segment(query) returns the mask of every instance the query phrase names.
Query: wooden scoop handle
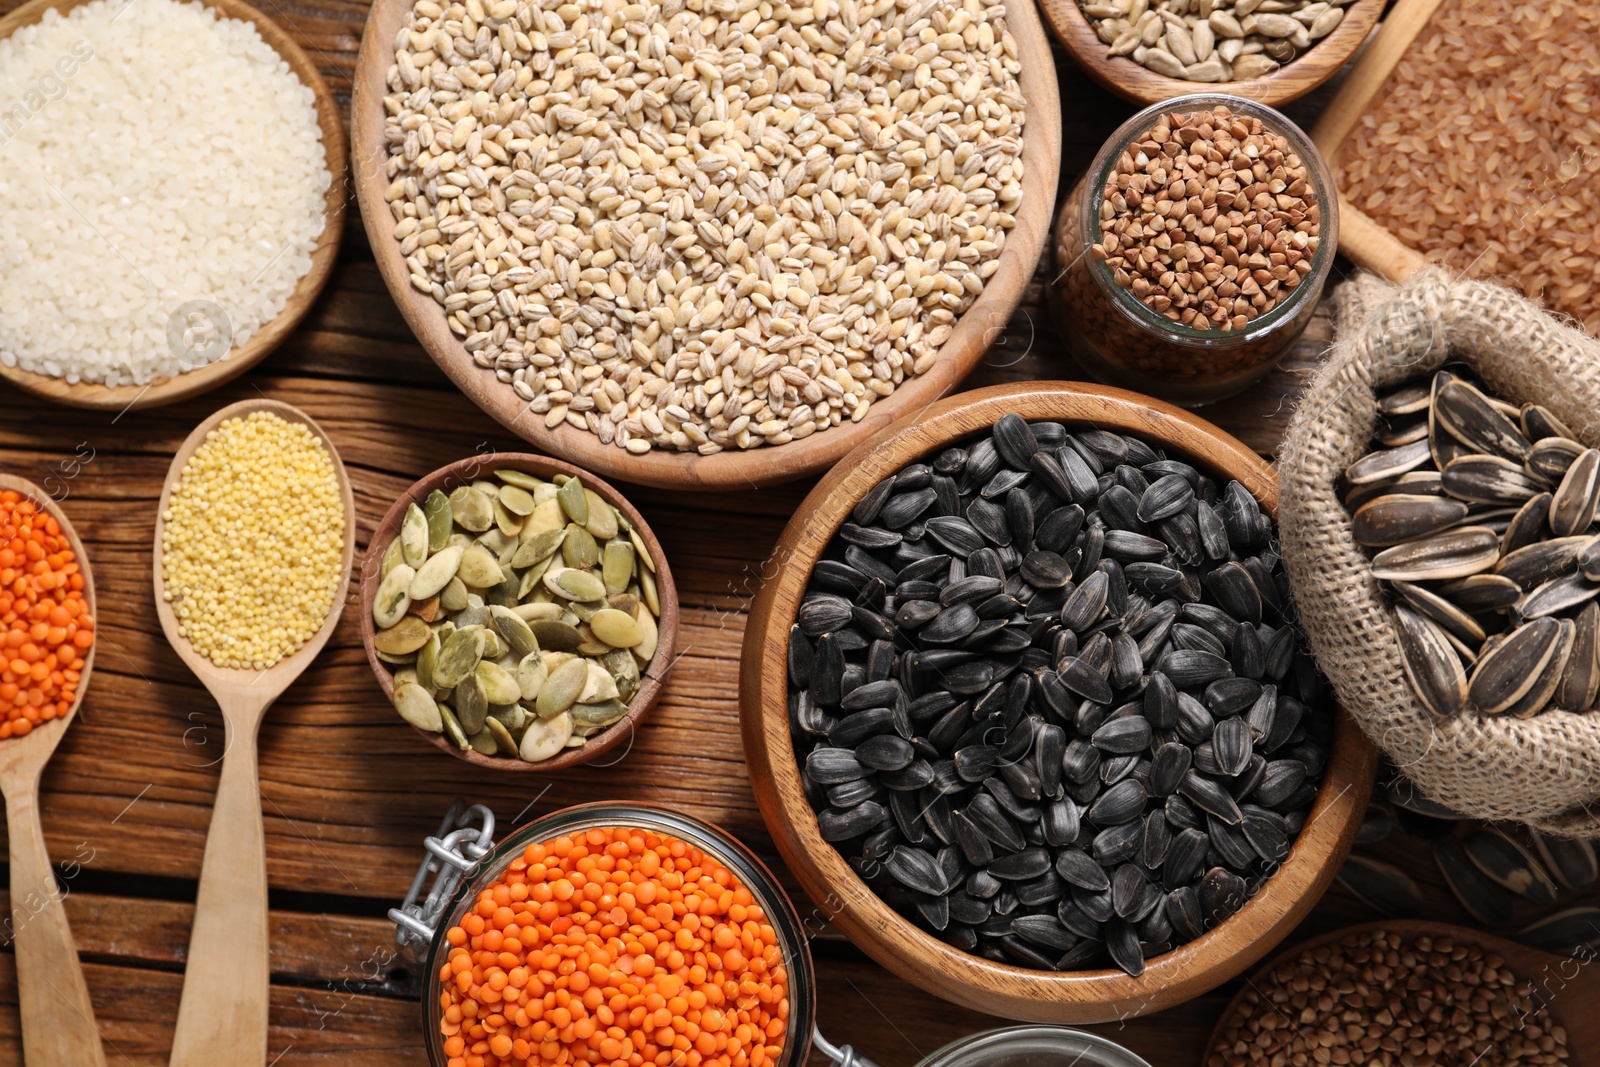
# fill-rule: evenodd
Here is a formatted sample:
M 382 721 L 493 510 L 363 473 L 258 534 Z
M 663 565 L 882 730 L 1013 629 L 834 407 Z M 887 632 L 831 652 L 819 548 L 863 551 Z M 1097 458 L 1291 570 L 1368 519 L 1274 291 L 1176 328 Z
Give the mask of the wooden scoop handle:
M 29 1067 L 105 1067 L 106 1061 L 91 1002 L 62 901 L 66 893 L 58 888 L 43 838 L 38 805 L 38 779 L 34 777 L 6 794 L 9 841 L 11 902 L 24 1058 Z
M 228 742 L 204 854 L 170 1067 L 261 1067 L 266 1063 L 269 987 L 267 881 L 255 735 L 260 716 L 247 729 L 236 729 L 232 716 L 226 716 Z

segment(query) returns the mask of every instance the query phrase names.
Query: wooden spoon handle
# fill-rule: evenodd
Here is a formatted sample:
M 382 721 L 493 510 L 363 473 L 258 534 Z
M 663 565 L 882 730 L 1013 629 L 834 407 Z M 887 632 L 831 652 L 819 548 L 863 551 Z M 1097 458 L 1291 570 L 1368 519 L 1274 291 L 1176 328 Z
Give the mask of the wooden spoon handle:
M 24 1059 L 31 1067 L 105 1067 L 106 1061 L 91 1002 L 62 901 L 65 894 L 58 888 L 42 836 L 36 780 L 8 794 L 6 801 L 10 848 L 10 887 Z
M 170 1067 L 261 1067 L 266 1063 L 269 984 L 266 878 L 263 829 L 254 728 L 247 735 L 228 722 L 229 737 L 204 855 Z

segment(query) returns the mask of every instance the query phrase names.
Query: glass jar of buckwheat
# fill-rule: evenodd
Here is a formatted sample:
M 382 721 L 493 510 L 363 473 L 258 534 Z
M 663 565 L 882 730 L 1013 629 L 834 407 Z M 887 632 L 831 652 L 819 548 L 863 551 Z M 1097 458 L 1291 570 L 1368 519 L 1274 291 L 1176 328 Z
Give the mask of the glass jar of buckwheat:
M 1306 135 L 1278 111 L 1241 97 L 1196 93 L 1142 110 L 1116 130 L 1072 191 L 1056 222 L 1054 312 L 1065 339 L 1084 368 L 1099 379 L 1191 406 L 1209 403 L 1243 389 L 1272 368 L 1308 325 L 1337 250 L 1337 199 L 1326 163 Z

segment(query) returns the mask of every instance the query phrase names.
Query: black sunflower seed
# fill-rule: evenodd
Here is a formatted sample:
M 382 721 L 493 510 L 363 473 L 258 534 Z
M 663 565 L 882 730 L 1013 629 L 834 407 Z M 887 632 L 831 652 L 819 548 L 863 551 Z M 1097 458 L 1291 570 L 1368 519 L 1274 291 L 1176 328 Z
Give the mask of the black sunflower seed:
M 1086 816 L 1091 822 L 1101 827 L 1118 826 L 1140 818 L 1149 796 L 1144 783 L 1135 778 L 1126 778 L 1107 789 L 1088 809 Z

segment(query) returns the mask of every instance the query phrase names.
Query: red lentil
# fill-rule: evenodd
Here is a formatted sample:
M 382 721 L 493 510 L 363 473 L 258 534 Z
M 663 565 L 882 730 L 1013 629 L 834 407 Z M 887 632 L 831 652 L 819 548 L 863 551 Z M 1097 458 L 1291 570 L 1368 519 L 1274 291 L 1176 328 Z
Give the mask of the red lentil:
M 14 490 L 0 491 L 0 739 L 26 735 L 34 726 L 66 715 L 76 700 L 87 651 L 93 643 L 94 620 L 88 612 L 81 568 L 57 520 Z
M 783 1048 L 789 1011 L 788 978 L 776 932 L 750 891 L 716 858 L 688 842 L 654 831 L 618 827 L 592 829 L 531 845 L 479 894 L 473 908 L 447 934 L 448 954 L 440 969 L 441 1034 L 450 1067 L 499 1067 L 512 1064 L 604 1064 L 610 1067 L 755 1067 L 775 1063 Z

